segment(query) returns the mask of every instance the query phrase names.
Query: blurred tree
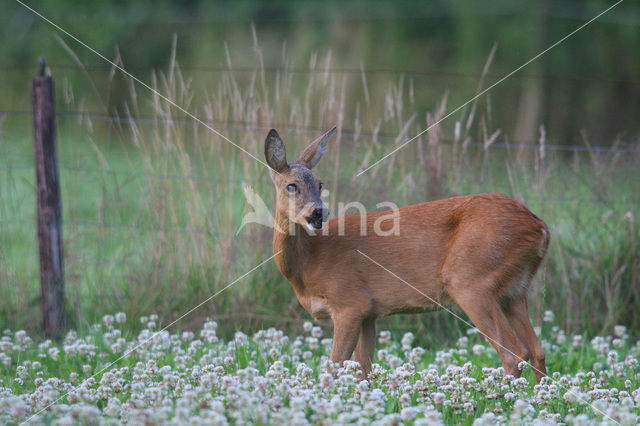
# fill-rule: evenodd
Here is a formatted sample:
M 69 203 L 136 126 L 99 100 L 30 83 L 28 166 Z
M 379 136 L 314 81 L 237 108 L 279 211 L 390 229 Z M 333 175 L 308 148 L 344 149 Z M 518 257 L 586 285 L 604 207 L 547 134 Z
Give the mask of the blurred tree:
M 178 37 L 178 62 L 184 65 L 217 67 L 225 65 L 227 49 L 234 66 L 256 67 L 252 29 L 254 24 L 266 67 L 281 67 L 284 45 L 292 66 L 305 67 L 314 51 L 322 56 L 332 51 L 332 67 L 416 71 L 408 75 L 415 90 L 413 110 L 419 117 L 436 106 L 443 93 L 449 91 L 451 108 L 469 99 L 475 91 L 479 73 L 494 42 L 499 46 L 485 86 L 492 83 L 612 4 L 609 0 L 522 1 L 429 0 L 318 2 L 295 3 L 283 1 L 261 2 L 256 0 L 211 2 L 202 0 L 152 2 L 113 0 L 99 2 L 39 0 L 28 4 L 109 58 L 114 58 L 118 47 L 127 68 L 149 81 L 151 69 L 163 69 L 168 62 L 173 35 Z M 640 43 L 640 6 L 625 2 L 496 88 L 480 102 L 481 112 L 485 114 L 489 125 L 502 128 L 510 140 L 535 141 L 538 125 L 544 124 L 551 140 L 573 144 L 580 141 L 580 130 L 585 129 L 600 144 L 610 143 L 620 131 L 636 138 L 640 128 L 640 55 L 635 54 Z M 50 64 L 72 64 L 76 61 L 55 35 L 64 41 L 83 64 L 104 66 L 100 59 L 62 34 L 17 3 L 8 3 L 0 16 L 0 78 L 0 110 L 28 108 L 28 95 L 24 89 L 37 57 L 44 54 Z M 128 86 L 121 80 L 107 81 L 108 70 L 90 69 L 86 73 L 65 69 L 57 73 L 85 101 L 89 109 L 112 113 L 128 100 Z M 368 80 L 373 105 L 382 105 L 384 92 L 399 76 L 372 73 Z M 205 87 L 208 80 L 218 78 L 217 74 L 189 71 Z M 93 79 L 103 100 L 94 95 L 88 77 Z M 361 98 L 361 90 L 351 86 L 349 94 Z

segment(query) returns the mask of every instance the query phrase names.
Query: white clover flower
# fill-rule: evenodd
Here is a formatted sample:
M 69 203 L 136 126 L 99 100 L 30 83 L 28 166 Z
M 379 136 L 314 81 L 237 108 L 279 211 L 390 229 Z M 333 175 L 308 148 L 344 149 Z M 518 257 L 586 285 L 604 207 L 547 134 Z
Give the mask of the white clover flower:
M 528 388 L 529 384 L 526 378 L 522 377 L 515 379 L 512 381 L 512 385 L 515 389 L 520 390 L 524 390 Z
M 486 349 L 484 345 L 476 344 L 472 346 L 472 352 L 476 355 L 481 355 L 485 352 L 485 348 Z
M 116 313 L 114 318 L 115 318 L 116 323 L 122 324 L 126 322 L 126 314 L 123 312 L 119 312 L 117 313 Z
M 442 405 L 446 400 L 446 395 L 443 393 L 439 392 L 435 392 L 432 396 L 432 398 L 433 402 L 437 405 Z
M 310 348 L 310 349 L 315 350 L 319 348 L 319 343 L 317 338 L 309 336 L 305 340 L 306 345 Z
M 247 345 L 248 343 L 248 336 L 240 331 L 236 331 L 234 339 L 237 348 L 238 347 L 243 347 Z
M 120 400 L 118 398 L 112 397 L 110 399 L 109 397 L 107 404 L 103 410 L 103 412 L 107 415 L 111 417 L 117 417 L 119 416 L 122 404 Z
M 403 361 L 402 359 L 394 355 L 387 355 L 386 357 L 388 364 L 392 367 L 390 368 L 396 369 L 402 365 Z
M 379 332 L 378 343 L 381 345 L 385 345 L 391 342 L 391 333 L 387 330 L 383 330 Z
M 485 413 L 480 417 L 474 420 L 473 425 L 476 426 L 494 425 L 498 423 L 495 414 L 491 412 L 487 413 Z
M 582 347 L 583 340 L 582 335 L 576 334 L 578 335 L 574 335 L 572 339 L 572 345 L 575 349 L 576 348 Z
M 547 322 L 550 323 L 554 322 L 555 318 L 555 317 L 554 313 L 550 310 L 546 310 L 544 313 L 543 318 L 543 322 Z
M 417 346 L 419 347 L 414 347 L 410 352 L 408 358 L 410 363 L 415 364 L 417 364 L 426 351 L 421 347 Z
M 408 332 L 403 335 L 401 342 L 401 344 L 403 348 L 403 350 L 407 350 L 411 349 L 411 346 L 415 337 L 413 333 L 409 332 Z
M 295 411 L 300 411 L 304 409 L 306 405 L 304 398 L 299 397 L 295 397 L 290 399 L 290 408 Z
M 195 338 L 195 334 L 193 332 L 189 331 L 183 331 L 180 337 L 182 341 L 186 343 L 191 341 Z
M 21 349 L 20 347 L 19 350 L 23 350 L 27 347 L 32 343 L 32 340 L 24 330 L 20 330 L 15 333 L 14 337 L 17 342 L 21 345 Z
M 112 315 L 104 315 L 102 319 L 102 322 L 104 326 L 108 329 L 112 328 L 114 323 L 114 316 Z
M 614 336 L 621 338 L 625 336 L 627 331 L 627 330 L 626 326 L 622 325 L 615 325 L 614 328 Z
M 432 406 L 428 408 L 427 408 L 424 413 L 424 418 L 430 425 L 441 424 L 442 424 L 442 414 L 438 411 Z
M 403 421 L 409 421 L 413 419 L 417 416 L 418 412 L 417 408 L 415 407 L 406 407 L 401 410 L 400 417 Z
M 331 374 L 325 373 L 321 373 L 319 379 L 319 381 L 322 387 L 326 388 L 331 386 L 333 382 L 333 377 Z
M 311 331 L 311 334 L 313 338 L 319 339 L 322 337 L 323 333 L 322 327 L 314 326 Z
M 297 366 L 296 371 L 297 376 L 301 377 L 306 378 L 310 377 L 313 373 L 313 370 L 303 363 L 299 363 Z
M 459 338 L 456 343 L 456 346 L 460 348 L 464 348 L 464 347 L 468 346 L 469 342 L 469 338 L 465 336 L 463 336 Z
M 303 325 L 303 330 L 308 333 L 309 332 L 312 330 L 313 326 L 313 324 L 311 322 L 307 321 L 305 321 Z
M 386 372 L 386 371 L 380 364 L 374 363 L 372 366 L 370 376 L 377 377 L 383 376 Z
M 366 380 L 362 380 L 357 384 L 356 388 L 361 392 L 364 392 L 368 390 L 369 390 L 370 385 L 368 381 Z
M 0 353 L 0 362 L 6 367 L 10 367 L 12 362 L 11 357 L 10 357 L 4 353 Z

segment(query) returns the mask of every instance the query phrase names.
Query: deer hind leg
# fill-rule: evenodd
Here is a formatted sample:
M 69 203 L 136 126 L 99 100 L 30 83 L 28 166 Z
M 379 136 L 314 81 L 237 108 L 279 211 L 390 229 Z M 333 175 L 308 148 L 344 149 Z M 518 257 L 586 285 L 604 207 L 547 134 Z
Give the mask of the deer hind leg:
M 546 376 L 545 355 L 540 344 L 530 320 L 528 306 L 528 302 L 525 296 L 503 307 L 504 313 L 516 334 L 521 340 L 526 347 L 529 356 L 528 357 L 532 364 L 536 380 L 539 383 L 542 377 Z
M 491 292 L 484 291 L 491 285 L 472 286 L 468 284 L 466 286 L 458 285 L 451 285 L 446 288 L 453 299 L 464 311 L 479 330 L 483 334 L 496 350 L 500 357 L 506 374 L 520 377 L 519 363 L 527 357 L 526 347 L 521 343 L 509 324 L 499 304 L 498 297 Z
M 362 323 L 358 342 L 356 346 L 354 355 L 355 361 L 359 362 L 363 372 L 363 378 L 366 378 L 371 370 L 371 360 L 372 362 L 375 346 L 376 329 L 375 326 L 375 318 L 367 318 Z

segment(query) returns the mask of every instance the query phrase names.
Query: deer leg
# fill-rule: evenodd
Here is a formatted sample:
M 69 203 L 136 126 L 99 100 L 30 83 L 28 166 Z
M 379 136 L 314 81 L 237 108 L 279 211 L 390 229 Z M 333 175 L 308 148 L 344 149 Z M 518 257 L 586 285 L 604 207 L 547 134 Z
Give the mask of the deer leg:
M 504 309 L 505 314 L 515 332 L 519 337 L 526 347 L 529 355 L 529 359 L 532 363 L 533 368 L 536 380 L 539 383 L 542 377 L 546 376 L 545 355 L 533 328 L 529 317 L 528 302 L 526 297 L 513 302 Z
M 501 358 L 506 374 L 516 377 L 520 377 L 519 363 L 526 358 L 526 350 L 513 331 L 501 309 L 496 296 L 490 293 L 483 293 L 482 289 L 474 291 L 471 287 L 464 287 L 451 288 L 449 292 L 454 301 L 462 308 L 474 324 L 493 346 Z
M 350 313 L 341 313 L 333 316 L 334 330 L 332 349 L 330 357 L 331 361 L 341 363 L 346 360 L 350 359 L 356 345 L 358 341 L 361 330 L 362 319 Z
M 363 321 L 361 327 L 359 338 L 356 346 L 354 355 L 355 361 L 359 362 L 363 372 L 363 378 L 366 378 L 371 370 L 371 362 L 373 357 L 375 346 L 376 329 L 375 328 L 375 318 L 368 318 Z

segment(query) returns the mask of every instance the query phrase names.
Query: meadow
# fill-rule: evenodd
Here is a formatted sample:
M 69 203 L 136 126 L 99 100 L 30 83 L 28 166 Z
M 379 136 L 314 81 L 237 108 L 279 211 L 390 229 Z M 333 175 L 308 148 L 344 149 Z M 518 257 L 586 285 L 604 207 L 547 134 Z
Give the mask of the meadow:
M 163 330 L 156 314 L 139 318 L 142 328 L 139 334 L 130 334 L 125 313 L 105 316 L 84 335 L 71 330 L 61 343 L 34 340 L 24 331 L 5 331 L 0 339 L 0 421 L 4 424 L 183 424 L 395 424 L 455 424 L 472 425 L 515 424 L 636 425 L 640 416 L 640 343 L 631 340 L 625 326 L 615 327 L 613 334 L 587 339 L 582 335 L 566 334 L 555 324 L 553 312 L 547 311 L 539 331 L 551 374 L 536 385 L 531 369 L 522 362 L 522 377 L 505 376 L 494 349 L 472 327 L 452 345 L 426 349 L 415 343 L 413 332 L 402 335 L 385 330 L 379 331 L 376 357 L 369 380 L 361 380 L 358 363 L 346 361 L 342 367 L 328 360 L 332 340 L 320 328 L 307 321 L 292 336 L 274 328 L 260 330 L 250 336 L 239 331 L 229 340 L 218 337 L 218 323 L 210 319 L 193 331 Z

